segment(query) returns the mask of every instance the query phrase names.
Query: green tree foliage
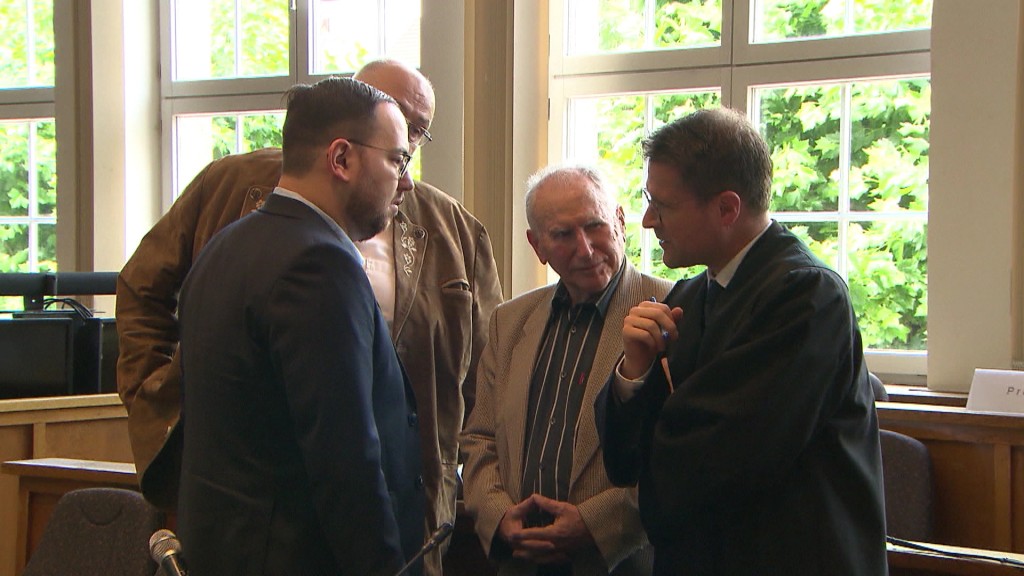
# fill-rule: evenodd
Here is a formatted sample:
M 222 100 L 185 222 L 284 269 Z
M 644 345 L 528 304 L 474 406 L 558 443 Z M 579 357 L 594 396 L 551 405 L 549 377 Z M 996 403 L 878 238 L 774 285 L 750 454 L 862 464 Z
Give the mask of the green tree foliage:
M 52 0 L 0 0 L 0 33 L 4 40 L 0 45 L 0 88 L 13 88 L 43 86 L 52 86 L 54 82 L 54 54 L 53 5 Z
M 759 4 L 760 11 L 758 20 L 761 24 L 755 34 L 759 41 L 764 41 L 873 33 L 929 27 L 933 0 L 761 0 Z
M 241 0 L 238 4 L 237 14 L 235 0 L 218 0 L 209 2 L 211 29 L 211 78 L 221 78 L 287 75 L 289 70 L 289 2 L 285 0 Z
M 761 130 L 771 149 L 775 169 L 772 210 L 827 263 L 845 273 L 866 346 L 878 349 L 926 349 L 927 340 L 927 190 L 930 82 L 925 78 L 828 83 L 760 89 L 755 96 Z M 644 209 L 639 191 L 643 168 L 638 144 L 647 131 L 699 107 L 720 105 L 716 94 L 639 95 L 598 98 L 598 148 L 601 168 L 622 192 L 621 201 L 628 214 L 642 214 Z M 843 0 L 778 0 L 765 2 L 760 18 L 764 37 L 787 39 L 929 26 L 931 1 L 852 0 L 849 9 Z M 717 41 L 720 33 L 709 13 L 709 2 L 657 0 L 654 46 L 694 45 L 694 38 Z M 642 19 L 644 4 L 641 0 L 605 0 L 601 45 L 606 49 L 640 48 L 628 44 L 644 27 Z M 637 266 L 667 278 L 691 275 L 695 270 L 665 270 L 656 240 L 633 219 L 627 227 L 627 254 Z

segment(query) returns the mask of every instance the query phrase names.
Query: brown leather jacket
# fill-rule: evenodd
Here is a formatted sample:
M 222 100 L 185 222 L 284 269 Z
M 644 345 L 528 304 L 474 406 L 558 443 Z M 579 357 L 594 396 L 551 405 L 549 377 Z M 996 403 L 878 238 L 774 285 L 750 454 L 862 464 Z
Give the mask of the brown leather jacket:
M 473 405 L 475 364 L 486 343 L 489 315 L 503 299 L 489 239 L 484 227 L 460 204 L 435 188 L 417 181 L 414 192 L 407 194 L 394 223 L 396 299 L 392 338 L 416 394 L 423 455 L 428 535 L 444 522 L 454 522 L 459 434 L 467 407 Z M 176 502 L 181 444 L 178 422 L 181 389 L 178 353 L 177 297 L 181 285 L 199 251 L 218 230 L 254 210 L 275 187 L 280 175 L 281 153 L 278 148 L 225 157 L 207 166 L 144 238 L 118 277 L 116 308 L 120 353 L 117 369 L 118 391 L 127 409 L 131 443 L 143 493 L 155 504 L 171 510 Z M 440 574 L 440 553 L 427 557 L 425 574 Z

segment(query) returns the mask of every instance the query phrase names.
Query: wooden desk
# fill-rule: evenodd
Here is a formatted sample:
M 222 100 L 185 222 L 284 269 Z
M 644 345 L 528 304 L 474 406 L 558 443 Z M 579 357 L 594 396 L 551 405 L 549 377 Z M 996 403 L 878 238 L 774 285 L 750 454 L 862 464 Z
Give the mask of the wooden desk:
M 901 403 L 879 402 L 877 406 L 880 427 L 909 435 L 923 442 L 929 449 L 932 461 L 935 498 L 935 528 L 933 540 L 943 544 L 993 550 L 1024 553 L 1024 416 L 975 412 L 958 407 L 917 405 Z
M 130 462 L 132 458 L 127 432 L 127 414 L 116 393 L 85 396 L 0 400 L 0 462 L 55 457 L 90 459 L 119 462 Z M 17 523 L 19 502 L 18 477 L 0 473 L 0 576 L 14 576 L 19 573 L 16 568 Z
M 968 397 L 967 393 L 944 392 L 934 391 L 922 386 L 893 385 L 888 383 L 885 387 L 890 402 L 933 405 L 966 407 Z

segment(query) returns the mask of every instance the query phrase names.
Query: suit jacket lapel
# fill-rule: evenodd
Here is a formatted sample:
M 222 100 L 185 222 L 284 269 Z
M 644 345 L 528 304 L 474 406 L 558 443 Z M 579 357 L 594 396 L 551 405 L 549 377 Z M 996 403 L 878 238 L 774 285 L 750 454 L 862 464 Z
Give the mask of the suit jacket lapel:
M 509 470 L 512 483 L 510 494 L 521 494 L 522 462 L 524 455 L 525 430 L 533 368 L 538 350 L 551 310 L 553 287 L 545 292 L 541 300 L 526 317 L 520 328 L 522 332 L 511 354 L 505 399 L 506 405 L 498 409 L 507 411 L 507 435 L 510 455 Z
M 401 210 L 393 222 L 393 253 L 394 257 L 396 301 L 392 330 L 392 340 L 396 343 L 408 318 L 423 269 L 425 250 L 429 239 L 425 229 L 411 221 Z

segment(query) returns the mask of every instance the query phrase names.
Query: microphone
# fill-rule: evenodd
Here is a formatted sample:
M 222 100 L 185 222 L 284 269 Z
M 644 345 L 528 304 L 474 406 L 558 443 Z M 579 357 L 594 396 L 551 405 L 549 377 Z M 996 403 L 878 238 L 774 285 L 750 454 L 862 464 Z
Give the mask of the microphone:
M 153 533 L 149 541 L 151 558 L 160 565 L 167 576 L 188 576 L 181 556 L 181 544 L 174 533 L 166 529 L 160 529 Z
M 432 534 L 425 544 L 421 548 L 394 576 L 401 576 L 406 573 L 408 569 L 426 554 L 436 548 L 449 537 L 450 537 L 454 529 L 453 523 L 445 522 L 435 531 Z

